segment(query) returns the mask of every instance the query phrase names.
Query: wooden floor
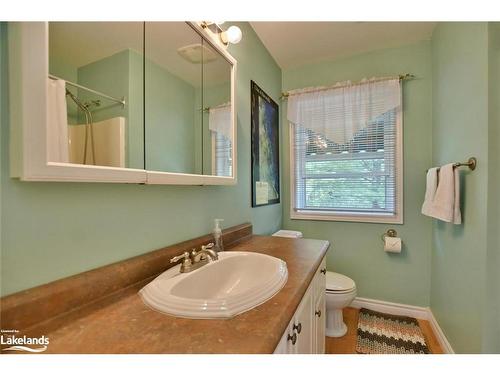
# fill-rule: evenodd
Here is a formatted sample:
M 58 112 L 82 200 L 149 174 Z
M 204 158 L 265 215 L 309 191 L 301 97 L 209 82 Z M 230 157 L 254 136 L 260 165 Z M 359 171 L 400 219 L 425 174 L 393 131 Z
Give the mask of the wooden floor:
M 346 335 L 340 338 L 334 338 L 326 337 L 326 345 L 325 350 L 327 354 L 356 354 L 355 347 L 356 347 L 357 327 L 359 310 L 357 309 L 349 307 L 343 310 L 344 317 L 344 321 L 348 327 L 348 331 Z M 417 319 L 425 337 L 427 345 L 432 354 L 442 354 L 443 351 L 433 332 L 429 322 L 425 320 Z

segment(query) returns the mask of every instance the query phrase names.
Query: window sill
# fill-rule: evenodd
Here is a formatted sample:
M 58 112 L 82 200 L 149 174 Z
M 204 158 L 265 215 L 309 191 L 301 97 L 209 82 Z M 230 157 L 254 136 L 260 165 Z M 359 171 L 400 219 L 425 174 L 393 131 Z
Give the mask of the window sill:
M 396 224 L 403 224 L 403 220 L 402 213 L 395 215 L 353 214 L 344 213 L 340 214 L 332 212 L 319 213 L 315 211 L 305 211 L 307 210 L 296 211 L 292 210 L 289 217 L 293 220 L 309 220 L 330 221 L 353 222 L 375 223 Z

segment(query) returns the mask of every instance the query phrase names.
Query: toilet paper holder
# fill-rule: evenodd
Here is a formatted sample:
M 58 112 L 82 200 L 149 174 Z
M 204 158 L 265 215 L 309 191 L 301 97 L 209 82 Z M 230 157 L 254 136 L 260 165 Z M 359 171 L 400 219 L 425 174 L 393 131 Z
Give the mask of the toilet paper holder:
M 389 229 L 384 233 L 383 233 L 381 237 L 383 243 L 384 242 L 385 244 L 385 237 L 397 237 L 397 231 L 393 229 Z

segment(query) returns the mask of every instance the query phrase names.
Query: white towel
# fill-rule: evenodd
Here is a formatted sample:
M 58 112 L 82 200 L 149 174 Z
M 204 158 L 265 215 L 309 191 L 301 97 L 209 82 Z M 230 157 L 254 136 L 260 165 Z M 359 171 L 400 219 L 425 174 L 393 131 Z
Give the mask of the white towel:
M 209 109 L 209 129 L 212 131 L 218 132 L 219 134 L 224 136 L 228 140 L 232 140 L 232 135 L 231 108 L 230 104 L 225 104 Z
M 434 168 L 430 168 L 427 173 L 426 180 L 426 189 L 424 201 L 421 211 L 423 215 L 432 216 L 431 212 L 431 208 L 433 204 L 434 197 L 436 192 L 438 180 L 438 169 L 440 169 L 436 167 Z
M 426 192 L 426 200 L 422 208 L 422 213 L 429 216 L 448 222 L 451 222 L 455 224 L 461 224 L 460 199 L 460 192 L 459 173 L 458 169 L 453 168 L 453 162 L 440 168 L 438 177 L 440 178 L 432 198 L 428 200 L 427 191 Z M 428 171 L 428 180 L 431 184 L 430 188 L 428 185 L 429 195 L 429 199 L 432 192 L 433 180 L 432 176 L 430 176 Z
M 64 80 L 56 80 L 48 79 L 48 108 L 47 145 L 47 153 L 48 161 L 57 162 L 69 162 L 68 126 L 67 118 L 66 89 Z

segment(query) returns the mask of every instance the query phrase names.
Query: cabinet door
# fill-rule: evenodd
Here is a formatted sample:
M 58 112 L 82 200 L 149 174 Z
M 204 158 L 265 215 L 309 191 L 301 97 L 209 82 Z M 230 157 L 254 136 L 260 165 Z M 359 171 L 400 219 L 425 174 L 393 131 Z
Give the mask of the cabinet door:
M 287 328 L 284 333 L 281 339 L 274 352 L 274 354 L 292 354 L 295 352 L 295 348 L 297 337 L 297 333 L 292 329 L 294 318 L 292 318 L 292 321 Z M 295 332 L 295 339 L 294 335 Z
M 325 294 L 326 286 L 326 256 L 325 256 L 322 261 L 316 272 L 315 277 L 313 281 L 313 283 L 315 287 L 315 301 L 317 301 L 321 296 Z
M 325 285 L 326 281 L 325 272 L 320 272 L 326 269 L 325 260 L 324 258 L 319 267 L 291 321 L 274 352 L 276 354 L 301 354 L 324 353 L 325 349 L 325 316 L 326 312 L 325 305 Z
M 314 352 L 317 354 L 325 354 L 325 329 L 326 319 L 325 292 L 319 298 L 315 306 L 314 313 L 314 335 L 315 345 Z
M 274 354 L 293 354 L 293 349 L 292 345 L 290 341 L 290 332 L 291 331 L 287 330 L 280 341 L 274 352 Z
M 313 300 L 314 292 L 312 294 L 313 288 L 309 288 L 309 291 L 305 295 L 294 317 L 294 326 L 292 327 L 297 334 L 297 341 L 295 347 L 295 353 L 300 354 L 309 354 L 314 353 L 313 348 L 313 322 Z

